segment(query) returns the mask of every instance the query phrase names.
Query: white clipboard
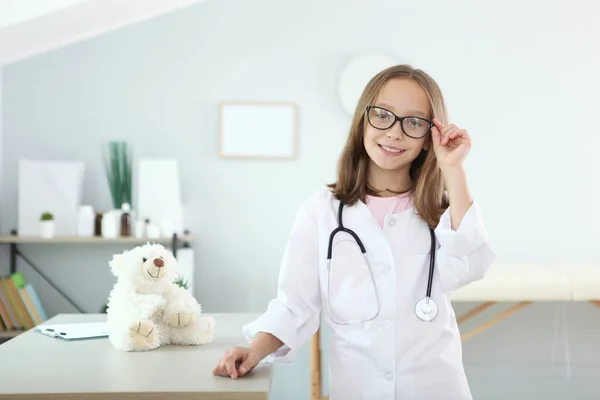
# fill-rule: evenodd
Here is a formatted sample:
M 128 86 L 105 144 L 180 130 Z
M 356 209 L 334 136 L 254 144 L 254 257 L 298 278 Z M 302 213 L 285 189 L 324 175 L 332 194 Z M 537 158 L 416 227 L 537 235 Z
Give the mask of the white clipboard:
M 39 326 L 35 329 L 40 333 L 47 336 L 67 340 L 76 340 L 96 338 L 108 337 L 108 326 L 106 322 L 95 322 L 91 323 L 79 323 L 57 324 L 45 324 Z

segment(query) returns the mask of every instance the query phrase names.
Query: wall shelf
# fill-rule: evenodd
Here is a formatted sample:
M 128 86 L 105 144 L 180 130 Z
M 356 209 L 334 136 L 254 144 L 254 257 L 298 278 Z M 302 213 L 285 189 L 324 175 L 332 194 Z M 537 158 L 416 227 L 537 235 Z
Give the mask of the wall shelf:
M 3 339 L 11 339 L 27 331 L 25 330 L 3 330 L 5 331 L 0 331 L 0 340 Z
M 123 243 L 142 244 L 147 242 L 154 243 L 172 243 L 173 237 L 149 238 L 123 237 L 112 238 L 94 237 L 86 237 L 70 236 L 47 238 L 49 239 L 33 236 L 0 236 L 0 244 L 24 244 L 28 243 L 37 244 L 41 244 L 45 243 L 52 244 L 57 244 L 61 243 L 68 244 L 76 244 L 80 243 L 87 244 L 107 244 L 114 243 L 116 244 Z M 192 237 L 188 235 L 177 236 L 177 240 L 181 242 L 188 242 L 192 240 Z
M 106 238 L 102 237 L 60 236 L 49 238 L 45 238 L 37 236 L 20 236 L 13 230 L 10 235 L 4 236 L 0 236 L 0 244 L 9 245 L 10 251 L 10 274 L 17 272 L 17 257 L 19 257 L 24 261 L 53 288 L 68 302 L 76 308 L 79 312 L 83 313 L 85 311 L 80 307 L 61 290 L 58 285 L 19 250 L 18 245 L 33 244 L 82 244 L 86 245 L 93 244 L 136 244 L 153 243 L 168 244 L 174 257 L 177 257 L 177 250 L 181 247 L 189 247 L 192 237 L 188 235 L 189 231 L 186 230 L 184 235 L 173 234 L 171 237 L 149 238 L 126 237 Z M 14 337 L 23 331 L 0 331 L 0 339 Z

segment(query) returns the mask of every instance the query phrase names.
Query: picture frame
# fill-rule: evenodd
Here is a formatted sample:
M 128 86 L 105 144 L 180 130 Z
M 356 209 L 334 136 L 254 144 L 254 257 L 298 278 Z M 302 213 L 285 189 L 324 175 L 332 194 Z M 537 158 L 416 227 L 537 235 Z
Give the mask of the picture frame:
M 219 148 L 218 152 L 220 158 L 268 159 L 295 159 L 298 154 L 298 106 L 291 102 L 222 102 L 219 106 L 219 125 L 218 129 L 219 139 Z

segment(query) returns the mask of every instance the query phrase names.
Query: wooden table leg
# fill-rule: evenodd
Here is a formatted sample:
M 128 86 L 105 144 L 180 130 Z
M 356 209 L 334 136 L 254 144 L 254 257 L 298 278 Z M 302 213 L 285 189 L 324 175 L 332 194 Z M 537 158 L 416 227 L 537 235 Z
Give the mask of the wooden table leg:
M 495 302 L 485 302 L 472 310 L 461 316 L 457 318 L 457 323 L 460 324 L 471 318 L 476 315 L 479 314 L 489 308 L 495 304 Z
M 320 338 L 320 331 L 318 330 L 313 336 L 311 342 L 311 400 L 321 400 L 321 393 L 322 388 L 321 381 L 321 361 Z
M 462 336 L 462 342 L 465 342 L 480 333 L 494 325 L 503 320 L 512 314 L 520 310 L 525 307 L 532 303 L 527 301 L 528 302 L 521 302 L 517 304 L 505 311 L 499 314 L 490 320 L 480 325 L 463 335 Z

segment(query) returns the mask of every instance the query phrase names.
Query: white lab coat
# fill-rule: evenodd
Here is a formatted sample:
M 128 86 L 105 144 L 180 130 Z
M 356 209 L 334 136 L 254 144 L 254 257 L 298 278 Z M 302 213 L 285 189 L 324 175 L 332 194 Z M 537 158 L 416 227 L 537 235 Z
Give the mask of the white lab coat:
M 468 400 L 472 398 L 463 368 L 461 341 L 455 315 L 447 293 L 483 277 L 495 257 L 476 202 L 470 207 L 456 232 L 451 229 L 450 209 L 445 212 L 435 230 L 437 251 L 432 296 L 440 308 L 437 318 L 430 322 L 422 322 L 414 313 L 415 303 L 425 295 L 429 270 L 430 234 L 427 225 L 418 216 L 414 207 L 400 213 L 386 216 L 384 228 L 380 228 L 367 206 L 361 202 L 352 207 L 344 207 L 343 224 L 354 231 L 364 243 L 378 289 L 381 309 L 375 320 L 342 326 L 332 322 L 328 313 L 328 298 L 334 319 L 345 321 L 371 316 L 377 310 L 373 286 L 364 258 L 348 234 L 342 232 L 335 235 L 329 290 L 326 257 L 330 234 L 337 226 L 338 202 L 327 188 L 317 192 L 302 204 L 295 219 L 282 261 L 277 295 L 263 315 L 242 329 L 249 342 L 259 331 L 269 332 L 284 342 L 284 346 L 264 361 L 290 362 L 299 348 L 309 341 L 319 327 L 321 311 L 324 320 L 332 329 L 329 359 L 329 400 Z

